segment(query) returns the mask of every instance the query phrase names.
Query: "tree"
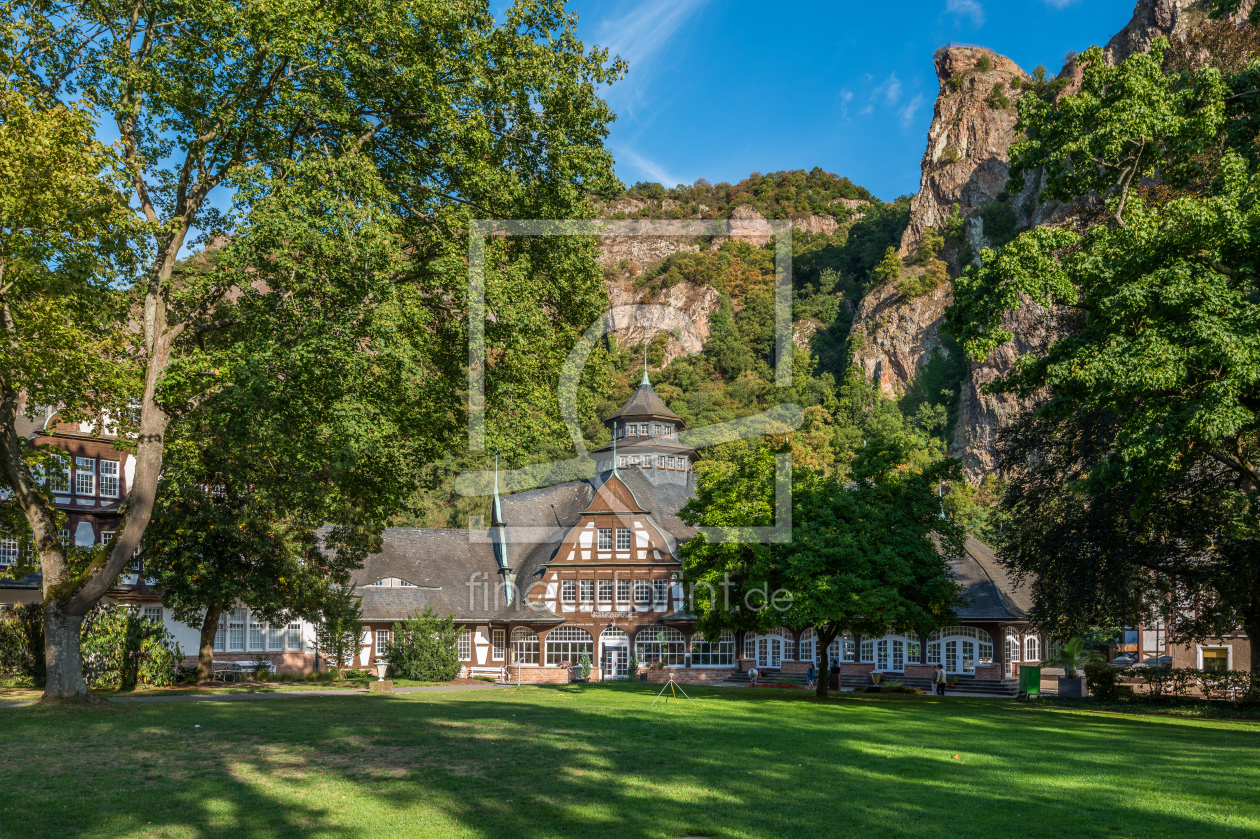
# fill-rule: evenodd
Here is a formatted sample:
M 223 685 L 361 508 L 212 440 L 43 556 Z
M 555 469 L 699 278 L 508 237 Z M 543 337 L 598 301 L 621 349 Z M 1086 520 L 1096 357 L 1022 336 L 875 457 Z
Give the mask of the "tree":
M 957 461 L 940 461 L 924 471 L 909 470 L 904 443 L 872 439 L 856 454 L 847 484 L 813 470 L 797 468 L 792 471 L 792 530 L 790 542 L 774 544 L 753 543 L 747 528 L 770 525 L 774 519 L 776 461 L 772 448 L 762 445 L 698 473 L 697 496 L 685 505 L 679 516 L 690 525 L 723 528 L 737 541 L 715 541 L 700 533 L 679 548 L 691 610 L 699 616 L 697 630 L 712 635 L 724 629 L 764 630 L 783 625 L 815 628 L 820 656 L 842 632 L 882 635 L 891 627 L 927 633 L 950 621 L 960 588 L 949 572 L 946 557 L 963 553 L 963 531 L 943 517 L 935 489 L 937 480 L 960 474 Z M 827 696 L 827 679 L 818 679 L 818 697 Z
M 904 270 L 904 265 L 895 247 L 889 246 L 886 251 L 882 260 L 870 273 L 875 280 L 877 285 L 898 279 Z
M 316 628 L 316 640 L 318 648 L 338 671 L 352 661 L 359 649 L 363 623 L 361 602 L 353 585 L 345 584 L 332 589 L 323 602 Z
M 1033 577 L 1035 620 L 1052 631 L 1129 622 L 1153 610 L 1176 616 L 1176 632 L 1187 641 L 1241 625 L 1260 638 L 1260 436 L 1260 284 L 1252 232 L 1260 222 L 1253 141 L 1259 104 L 1254 69 L 1224 76 L 1214 67 L 1167 74 L 1160 68 L 1166 43 L 1158 39 L 1150 51 L 1110 68 L 1096 48 L 1081 55 L 1082 93 L 1060 98 L 1056 107 L 1027 96 L 1020 99 L 1020 126 L 1029 139 L 1013 148 L 1015 177 L 1046 168 L 1046 197 L 1084 196 L 1084 211 L 1098 210 L 1087 230 L 1037 227 L 997 251 L 985 249 L 983 268 L 969 268 L 958 281 L 949 327 L 976 360 L 1012 340 L 1001 319 L 1028 299 L 1057 314 L 1056 335 L 1041 354 L 1022 359 L 1014 371 L 991 385 L 991 390 L 1040 399 L 1041 407 L 1012 431 L 1002 462 L 1013 478 L 1002 508 L 1020 527 L 1006 530 L 1001 553 L 1017 573 Z M 1252 672 L 1260 674 L 1259 648 L 1253 649 Z M 1157 187 L 1134 186 L 1143 178 L 1160 180 Z
M 394 624 L 391 638 L 385 649 L 385 659 L 389 662 L 391 674 L 397 677 L 425 681 L 448 681 L 457 677 L 461 668 L 458 657 L 457 638 L 463 630 L 455 625 L 453 616 L 442 617 L 431 606 L 403 622 Z
M 624 66 L 601 50 L 586 51 L 557 0 L 520 0 L 497 26 L 485 2 L 414 0 L 387 4 L 354 0 L 206 4 L 164 0 L 140 4 L 8 0 L 0 58 L 6 80 L 44 113 L 88 101 L 118 129 L 118 163 L 148 234 L 147 249 L 119 250 L 144 259 L 135 272 L 79 273 L 55 255 L 42 258 L 40 273 L 66 284 L 57 294 L 40 284 L 7 289 L 9 356 L 0 362 L 0 465 L 33 532 L 43 576 L 49 697 L 85 694 L 77 640 L 80 622 L 131 560 L 152 517 L 170 427 L 234 388 L 225 373 L 253 364 L 261 347 L 277 347 L 295 322 L 325 336 L 326 343 L 371 356 L 375 339 L 411 345 L 412 367 L 386 370 L 382 387 L 401 377 L 427 395 L 416 407 L 430 422 L 416 442 L 437 453 L 459 429 L 457 388 L 465 354 L 467 266 L 462 250 L 469 218 L 579 218 L 591 215 L 588 194 L 614 195 L 618 186 L 602 143 L 612 114 L 595 91 L 620 76 Z M 544 398 L 572 342 L 603 308 L 604 293 L 590 240 L 494 240 L 486 246 L 487 445 L 511 453 L 526 446 L 517 411 L 560 425 Z M 50 506 L 22 457 L 23 444 L 14 427 L 20 409 L 58 404 L 66 416 L 110 417 L 134 448 L 135 466 L 128 503 L 111 543 L 80 569 L 66 559 Z M 175 275 L 177 256 L 197 241 L 228 233 L 214 270 Z M 48 359 L 35 339 L 43 322 L 70 323 L 57 337 L 73 364 Z M 108 169 L 85 136 L 72 171 L 108 181 Z M 108 306 L 83 308 L 89 295 L 106 298 Z M 236 342 L 217 335 L 235 326 Z M 219 315 L 224 306 L 246 321 Z M 86 231 L 81 241 L 109 238 Z

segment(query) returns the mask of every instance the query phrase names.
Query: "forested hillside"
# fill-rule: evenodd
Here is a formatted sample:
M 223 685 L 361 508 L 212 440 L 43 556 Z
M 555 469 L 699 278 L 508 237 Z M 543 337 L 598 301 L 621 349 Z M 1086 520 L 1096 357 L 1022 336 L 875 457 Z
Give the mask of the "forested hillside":
M 794 382 L 787 390 L 774 386 L 774 241 L 758 245 L 736 238 L 692 245 L 650 266 L 628 265 L 605 267 L 608 285 L 626 283 L 639 303 L 661 302 L 669 290 L 681 284 L 717 290 L 718 308 L 708 314 L 708 335 L 700 352 L 665 361 L 666 333 L 657 333 L 646 346 L 652 384 L 661 398 L 693 428 L 756 414 L 776 404 L 795 403 L 806 409 L 806 423 L 791 437 L 795 464 L 843 474 L 855 450 L 871 435 L 899 437 L 922 465 L 945 456 L 956 412 L 957 392 L 948 388 L 961 377 L 957 362 L 942 358 L 925 367 L 918 383 L 894 402 L 852 367 L 852 349 L 863 338 L 851 334 L 854 313 L 862 298 L 880 282 L 880 261 L 900 242 L 910 217 L 908 195 L 886 204 L 847 179 L 816 169 L 753 175 L 735 185 L 701 182 L 668 190 L 660 184 L 635 184 L 620 201 L 610 202 L 607 216 L 646 218 L 725 218 L 742 205 L 769 219 L 824 214 L 838 223 L 831 234 L 793 228 Z M 601 422 L 625 401 L 641 378 L 644 346 L 620 344 L 611 334 L 590 362 L 598 388 L 593 411 L 582 419 L 586 445 L 592 449 L 608 442 L 609 434 Z M 447 463 L 431 468 L 430 485 L 400 522 L 422 526 L 466 526 L 468 514 L 489 514 L 485 500 L 455 496 L 450 479 L 459 468 L 485 468 L 484 460 L 452 453 Z M 990 493 L 959 486 L 947 501 L 984 533 L 983 508 Z M 541 462 L 573 455 L 566 439 L 538 446 L 529 462 Z M 722 451 L 708 451 L 708 458 L 723 457 Z M 979 515 L 969 512 L 980 501 Z

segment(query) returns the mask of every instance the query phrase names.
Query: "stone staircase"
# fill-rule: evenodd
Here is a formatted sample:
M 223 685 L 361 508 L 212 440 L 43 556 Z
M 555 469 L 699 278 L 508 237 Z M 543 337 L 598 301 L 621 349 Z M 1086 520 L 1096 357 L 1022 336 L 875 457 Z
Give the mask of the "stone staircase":
M 758 684 L 774 684 L 789 682 L 803 687 L 807 686 L 807 678 L 805 673 L 785 673 L 767 668 L 760 670 Z M 719 684 L 731 686 L 750 686 L 750 679 L 747 671 L 735 671 Z

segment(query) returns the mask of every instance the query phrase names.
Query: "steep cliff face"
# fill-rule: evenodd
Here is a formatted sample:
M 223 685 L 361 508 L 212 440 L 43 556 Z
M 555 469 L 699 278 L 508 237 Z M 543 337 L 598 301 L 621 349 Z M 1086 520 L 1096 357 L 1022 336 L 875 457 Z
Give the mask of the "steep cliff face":
M 1020 228 L 1066 220 L 1066 208 L 1056 204 L 1039 204 L 1035 198 L 1041 184 L 1031 176 L 1021 194 L 1005 194 L 1010 164 L 1009 150 L 1015 136 L 1017 90 L 1011 90 L 1011 80 L 1017 76 L 1024 82 L 1030 76 L 1008 59 L 981 48 L 954 47 L 937 52 L 935 66 L 941 84 L 922 164 L 921 188 L 911 203 L 911 217 L 900 246 L 902 258 L 914 256 L 925 230 L 943 228 L 956 203 L 967 220 L 968 241 L 976 251 L 992 242 L 984 229 L 983 209 L 1000 201 L 1008 203 Z M 853 326 L 862 339 L 854 362 L 890 396 L 902 395 L 934 354 L 951 352 L 940 333 L 942 317 L 952 301 L 952 284 L 946 284 L 926 295 L 906 300 L 891 283 L 870 293 L 860 304 Z M 996 439 L 1002 427 L 1027 406 L 1012 397 L 984 395 L 981 387 L 1009 371 L 1018 357 L 1043 347 L 1050 336 L 1046 312 L 1027 304 L 1007 319 L 1016 340 L 981 363 L 972 363 L 959 395 L 959 411 L 950 453 L 961 458 L 968 477 L 976 482 L 993 470 Z M 1207 0 L 1138 0 L 1131 22 L 1112 38 L 1105 49 L 1109 61 L 1118 62 L 1148 47 L 1157 36 L 1181 37 L 1207 18 Z M 1070 60 L 1060 75 L 1079 82 L 1079 69 Z M 997 84 L 1011 104 L 1005 108 L 993 91 Z

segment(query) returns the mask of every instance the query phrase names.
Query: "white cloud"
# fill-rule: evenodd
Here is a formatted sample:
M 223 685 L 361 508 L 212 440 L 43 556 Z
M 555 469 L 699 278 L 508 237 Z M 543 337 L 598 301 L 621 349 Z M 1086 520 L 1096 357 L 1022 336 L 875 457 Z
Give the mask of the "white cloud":
M 704 5 L 705 0 L 644 0 L 627 13 L 617 18 L 601 21 L 597 42 L 628 63 L 632 76 L 637 71 L 642 74 L 648 61 L 668 42 L 691 15 Z
M 976 0 L 946 0 L 946 13 L 970 17 L 976 26 L 982 26 L 986 20 L 982 5 Z
M 1047 5 L 1057 10 L 1061 10 L 1066 8 L 1071 5 L 1075 4 L 1079 0 L 1045 0 Z
M 675 177 L 656 162 L 645 157 L 631 148 L 625 146 L 621 146 L 614 149 L 616 160 L 620 163 L 627 163 L 641 174 L 646 179 L 660 183 L 667 188 L 686 182 L 681 178 Z
M 882 98 L 889 106 L 893 106 L 897 104 L 900 98 L 902 84 L 894 71 L 873 90 L 869 100 L 872 104 Z
M 900 124 L 903 129 L 910 127 L 913 122 L 914 117 L 919 108 L 925 103 L 925 97 L 921 94 L 916 94 L 914 98 L 899 110 Z

